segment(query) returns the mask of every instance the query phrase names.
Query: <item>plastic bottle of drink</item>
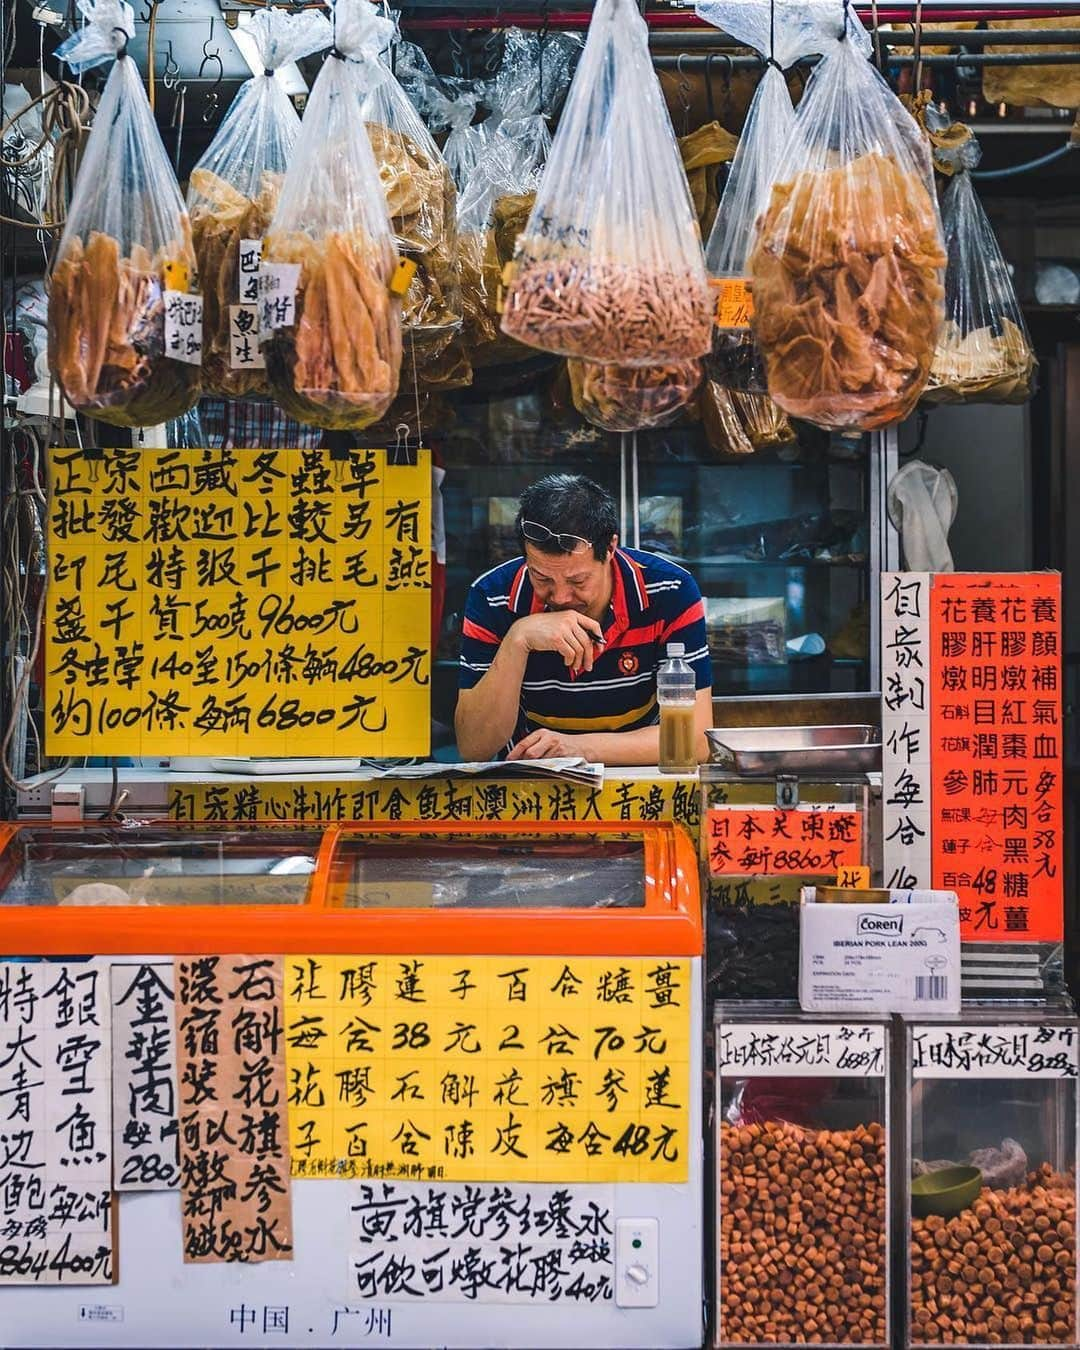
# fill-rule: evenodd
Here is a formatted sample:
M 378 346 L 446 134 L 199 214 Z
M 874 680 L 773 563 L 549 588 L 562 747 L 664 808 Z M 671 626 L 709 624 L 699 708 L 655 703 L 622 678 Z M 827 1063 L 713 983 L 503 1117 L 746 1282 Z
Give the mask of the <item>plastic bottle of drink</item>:
M 681 643 L 669 643 L 666 648 L 667 659 L 661 663 L 657 676 L 657 694 L 660 710 L 659 767 L 663 773 L 694 773 L 697 769 L 695 722 L 696 683 L 694 671 L 684 658 L 685 646 Z

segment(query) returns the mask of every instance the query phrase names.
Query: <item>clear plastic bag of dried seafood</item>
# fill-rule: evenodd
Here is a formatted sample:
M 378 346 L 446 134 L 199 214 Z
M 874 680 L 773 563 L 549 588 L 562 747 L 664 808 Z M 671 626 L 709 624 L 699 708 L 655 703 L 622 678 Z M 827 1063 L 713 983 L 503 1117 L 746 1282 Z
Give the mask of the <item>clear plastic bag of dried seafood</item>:
M 784 7 L 756 0 L 698 0 L 697 16 L 762 54 L 768 62 L 752 99 L 706 247 L 706 265 L 715 295 L 715 322 L 710 355 L 706 361 L 709 378 L 733 388 L 765 392 L 767 385 L 764 363 L 749 326 L 753 311 L 748 262 L 757 226 L 768 201 L 774 175 L 791 138 L 795 115 L 784 71 L 804 56 L 831 48 L 836 42 L 836 17 L 832 13 L 831 33 L 821 24 L 821 9 Z
M 611 432 L 626 432 L 668 426 L 677 419 L 696 397 L 702 378 L 702 366 L 699 360 L 666 366 L 640 367 L 594 363 L 570 358 L 567 364 L 573 402 L 578 412 L 592 425 Z
M 711 298 L 704 267 L 698 224 L 675 138 L 648 48 L 648 29 L 633 0 L 597 0 L 587 38 L 528 224 L 518 241 L 501 322 L 504 333 L 541 350 L 601 362 L 653 366 L 699 359 L 710 348 Z
M 431 83 L 425 94 L 426 121 L 433 132 L 447 130 L 447 135 L 442 147 L 442 155 L 459 193 L 464 189 L 476 164 L 488 142 L 491 131 L 487 119 L 479 122 L 473 121 L 483 98 L 481 82 L 450 78 L 441 82 L 433 73 Z
M 254 13 L 246 30 L 253 41 L 264 71 L 243 84 L 212 141 L 191 174 L 187 198 L 204 302 L 203 380 L 206 391 L 225 397 L 240 398 L 269 393 L 258 342 L 258 275 L 263 235 L 271 221 L 292 149 L 300 130 L 300 119 L 275 72 L 288 63 L 332 45 L 332 28 L 326 16 L 310 10 L 296 13 L 271 8 Z
M 844 38 L 816 67 L 797 110 L 793 132 L 775 178 L 750 258 L 754 332 L 765 357 L 770 395 L 787 413 L 829 429 L 867 431 L 898 421 L 910 413 L 926 385 L 942 319 L 944 253 L 928 146 L 915 123 L 868 58 L 869 40 L 852 9 L 843 8 Z
M 773 449 L 795 442 L 796 434 L 789 419 L 767 394 L 732 389 L 725 384 L 706 377 L 701 387 L 698 408 L 707 442 L 716 453 L 722 455 L 742 455 L 765 449 Z
M 137 67 L 125 50 L 135 28 L 131 6 L 116 0 L 78 0 L 87 24 L 56 51 L 76 73 L 114 61 L 94 118 L 49 282 L 49 365 L 71 407 L 97 420 L 124 427 L 159 425 L 188 411 L 197 400 L 200 383 L 201 341 L 200 298 L 192 293 L 196 272 L 189 217 L 159 135 Z
M 407 341 L 427 356 L 439 353 L 462 325 L 457 256 L 456 190 L 447 165 L 411 101 L 389 68 L 389 58 L 396 27 L 365 0 L 358 24 L 357 76 L 363 100 L 361 111 L 377 165 L 399 252 L 416 264 L 416 271 L 403 300 L 403 326 Z
M 264 239 L 260 277 L 260 339 L 269 385 L 281 407 L 298 421 L 330 429 L 364 429 L 383 415 L 398 391 L 402 353 L 401 296 L 396 290 L 399 258 L 374 155 L 359 112 L 364 95 L 357 56 L 364 38 L 368 0 L 337 0 L 335 7 L 335 49 L 315 81 L 272 222 Z
M 942 219 L 947 258 L 945 285 L 945 320 L 937 345 L 924 398 L 935 403 L 985 402 L 990 403 L 1025 403 L 1034 392 L 1037 364 L 1007 265 L 973 185 L 970 171 L 978 161 L 978 142 L 971 141 L 961 148 L 962 167 L 950 180 L 942 196 Z
M 528 359 L 534 350 L 504 335 L 499 326 L 501 278 L 530 215 L 552 141 L 544 117 L 538 113 L 501 121 L 479 160 L 459 201 L 458 220 L 459 261 L 464 317 L 461 340 L 474 367 L 483 367 Z

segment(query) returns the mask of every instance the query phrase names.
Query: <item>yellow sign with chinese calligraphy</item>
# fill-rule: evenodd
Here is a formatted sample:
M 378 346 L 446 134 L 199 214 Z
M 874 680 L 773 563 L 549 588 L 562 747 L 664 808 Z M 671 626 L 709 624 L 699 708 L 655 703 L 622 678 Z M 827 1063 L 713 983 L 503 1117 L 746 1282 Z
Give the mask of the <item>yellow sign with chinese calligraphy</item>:
M 285 959 L 285 1043 L 293 1177 L 562 1182 L 684 1182 L 688 1174 L 690 1111 L 691 962 L 673 958 L 293 956 Z
M 93 459 L 81 450 L 53 450 L 50 462 L 48 599 L 45 626 L 47 748 L 51 754 L 280 756 L 414 756 L 429 749 L 431 530 L 431 471 L 428 451 L 399 466 L 381 450 L 123 450 L 102 451 Z

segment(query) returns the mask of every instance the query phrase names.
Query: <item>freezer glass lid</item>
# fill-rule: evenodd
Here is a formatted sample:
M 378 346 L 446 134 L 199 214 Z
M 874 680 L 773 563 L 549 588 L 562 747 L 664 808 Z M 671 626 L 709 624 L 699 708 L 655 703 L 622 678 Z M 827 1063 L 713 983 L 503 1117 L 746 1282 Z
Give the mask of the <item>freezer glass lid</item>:
M 0 858 L 0 905 L 80 906 L 117 905 L 301 905 L 306 903 L 323 831 L 254 827 L 250 830 L 206 826 L 181 829 L 104 827 L 66 830 L 43 826 L 20 830 Z
M 489 839 L 464 837 L 451 839 L 381 836 L 377 838 L 349 835 L 340 840 L 331 868 L 329 904 L 344 908 L 551 909 L 642 908 L 646 902 L 645 850 L 641 840 L 551 835 L 530 839 L 527 835 Z

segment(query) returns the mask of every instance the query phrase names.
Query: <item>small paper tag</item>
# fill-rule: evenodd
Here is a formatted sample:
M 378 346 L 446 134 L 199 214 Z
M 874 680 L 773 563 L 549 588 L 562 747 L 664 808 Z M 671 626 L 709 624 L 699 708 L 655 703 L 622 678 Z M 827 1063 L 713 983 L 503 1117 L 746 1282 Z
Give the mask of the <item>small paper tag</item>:
M 418 264 L 413 260 L 402 256 L 390 280 L 389 289 L 392 294 L 403 296 L 408 290 L 416 274 Z
M 229 305 L 230 333 L 230 369 L 265 369 L 265 363 L 259 345 L 259 309 L 257 303 Z
M 748 329 L 754 312 L 753 302 L 749 282 L 744 278 L 725 278 L 712 280 L 711 284 L 717 292 L 714 326 L 726 329 Z
M 866 866 L 847 866 L 841 868 L 838 874 L 836 884 L 838 888 L 856 890 L 870 890 L 870 868 Z
M 259 326 L 262 334 L 293 325 L 296 321 L 296 292 L 300 277 L 301 263 L 262 263 L 259 274 Z
M 238 298 L 241 304 L 256 305 L 259 297 L 258 282 L 261 258 L 262 239 L 242 239 L 239 243 L 238 282 Z
M 166 289 L 184 293 L 188 292 L 190 285 L 190 271 L 188 265 L 181 261 L 166 261 L 163 267 L 163 278 Z
M 167 288 L 164 292 L 165 315 L 164 320 L 165 355 L 187 364 L 200 365 L 202 361 L 203 345 L 203 296 L 196 294 L 191 294 Z

